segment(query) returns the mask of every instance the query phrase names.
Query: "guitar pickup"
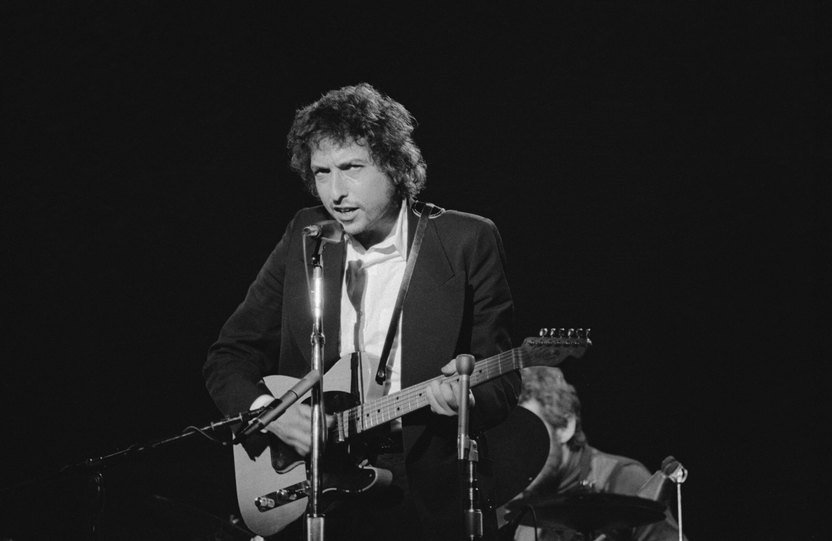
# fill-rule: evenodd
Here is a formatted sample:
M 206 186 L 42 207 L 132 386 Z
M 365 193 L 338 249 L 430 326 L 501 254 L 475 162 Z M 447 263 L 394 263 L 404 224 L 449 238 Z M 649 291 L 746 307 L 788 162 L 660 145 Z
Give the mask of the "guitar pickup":
M 301 498 L 308 496 L 310 482 L 306 480 L 265 495 L 255 498 L 255 505 L 259 512 L 265 512 L 295 501 Z

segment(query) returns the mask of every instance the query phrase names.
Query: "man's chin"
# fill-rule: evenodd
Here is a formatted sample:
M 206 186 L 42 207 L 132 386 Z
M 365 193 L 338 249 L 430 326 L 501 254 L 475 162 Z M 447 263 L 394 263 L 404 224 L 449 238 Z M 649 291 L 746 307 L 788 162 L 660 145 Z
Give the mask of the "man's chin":
M 341 225 L 345 232 L 349 235 L 353 237 L 359 235 L 364 231 L 364 227 L 360 224 L 354 221 L 345 223 L 339 220 L 337 220 Z

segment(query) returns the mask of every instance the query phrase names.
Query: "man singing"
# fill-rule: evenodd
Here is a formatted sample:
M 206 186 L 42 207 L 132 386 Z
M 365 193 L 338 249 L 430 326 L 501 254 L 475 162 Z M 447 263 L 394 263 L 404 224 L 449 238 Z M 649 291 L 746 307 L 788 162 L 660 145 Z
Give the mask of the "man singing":
M 224 324 L 203 368 L 207 387 L 220 410 L 227 416 L 262 406 L 273 400 L 261 379 L 276 374 L 300 378 L 310 371 L 312 318 L 307 279 L 311 241 L 302 233 L 305 227 L 334 219 L 344 232 L 344 241 L 326 246 L 323 252 L 325 370 L 341 359 L 364 376 L 349 378 L 356 395 L 389 394 L 453 372 L 455 356 L 466 353 L 482 359 L 510 348 L 514 306 L 506 277 L 504 248 L 496 226 L 487 218 L 420 203 L 415 198 L 426 183 L 426 165 L 412 137 L 415 120 L 401 104 L 364 83 L 331 91 L 313 103 L 298 110 L 288 136 L 291 166 L 322 204 L 297 211 L 235 311 Z M 463 503 L 456 474 L 457 387 L 434 380 L 425 390 L 429 406 L 388 424 L 381 442 L 368 450 L 373 465 L 393 471 L 393 484 L 387 491 L 342 499 L 326 510 L 326 539 L 458 540 L 464 538 Z M 500 422 L 516 404 L 520 383 L 519 374 L 511 373 L 470 389 L 470 433 L 479 432 Z M 297 403 L 264 429 L 306 458 L 310 451 L 310 405 Z M 394 311 L 421 218 L 423 231 L 401 314 Z M 496 536 L 496 520 L 488 489 L 482 495 L 486 540 Z M 366 389 L 384 352 L 383 383 L 375 391 Z M 303 519 L 276 534 L 282 539 L 299 538 Z M 256 454 L 256 440 L 268 435 L 256 433 L 245 445 Z

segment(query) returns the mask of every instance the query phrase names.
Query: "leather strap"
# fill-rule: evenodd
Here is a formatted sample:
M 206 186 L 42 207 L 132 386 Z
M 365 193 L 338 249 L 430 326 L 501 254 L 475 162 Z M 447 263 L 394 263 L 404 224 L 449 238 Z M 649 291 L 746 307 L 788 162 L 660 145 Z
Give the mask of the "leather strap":
M 428 220 L 433 211 L 434 205 L 427 202 L 421 212 L 411 247 L 407 259 L 406 266 L 384 344 L 377 368 L 375 379 L 379 385 L 383 385 L 386 378 L 386 369 L 387 361 L 398 326 L 399 317 L 401 312 L 418 255 Z

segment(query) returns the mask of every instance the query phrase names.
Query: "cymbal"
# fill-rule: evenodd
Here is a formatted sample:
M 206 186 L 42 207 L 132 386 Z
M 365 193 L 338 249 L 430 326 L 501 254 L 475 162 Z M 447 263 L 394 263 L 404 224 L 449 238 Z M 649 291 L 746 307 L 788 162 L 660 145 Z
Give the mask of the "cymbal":
M 508 513 L 504 518 L 510 522 L 520 516 L 519 524 L 554 529 L 571 529 L 583 533 L 614 529 L 631 528 L 663 520 L 665 507 L 662 503 L 639 497 L 608 493 L 577 493 L 564 495 L 526 500 L 522 499 L 511 502 L 506 506 Z M 534 507 L 534 515 L 528 510 L 528 506 Z
M 494 476 L 496 500 L 497 506 L 502 506 L 523 491 L 541 471 L 548 456 L 550 443 L 548 432 L 542 420 L 535 414 L 523 407 L 518 406 L 513 409 L 502 423 L 485 431 L 488 449 L 480 456 L 486 456 Z

